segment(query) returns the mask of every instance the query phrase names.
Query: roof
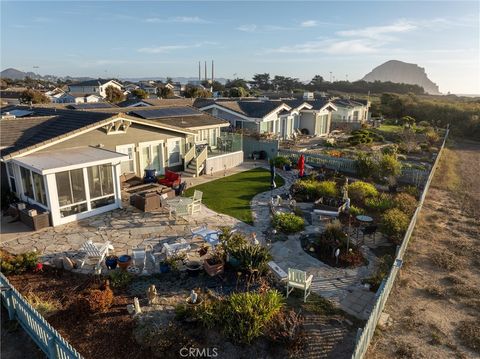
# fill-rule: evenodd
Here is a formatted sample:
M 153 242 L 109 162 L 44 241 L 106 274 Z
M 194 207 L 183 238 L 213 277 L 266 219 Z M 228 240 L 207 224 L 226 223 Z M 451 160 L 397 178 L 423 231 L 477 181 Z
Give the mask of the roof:
M 69 92 L 68 94 L 74 97 L 82 97 L 95 96 L 99 98 L 102 98 L 99 94 L 93 93 L 74 92 Z
M 112 161 L 123 161 L 128 160 L 128 155 L 123 154 L 108 150 L 89 146 L 83 146 L 85 147 L 80 147 L 57 150 L 35 153 L 15 159 L 14 161 L 24 167 L 33 169 L 43 174 L 53 173 L 53 171 L 66 170 L 80 166 L 91 165 L 97 165 L 105 163 L 112 163 Z
M 284 105 L 282 102 L 274 101 L 245 100 L 238 101 L 218 101 L 206 102 L 201 105 L 200 101 L 197 106 L 204 107 L 209 106 L 214 104 L 228 109 L 232 111 L 236 112 L 247 117 L 256 118 L 262 118 L 273 112 L 275 110 Z
M 306 102 L 312 106 L 312 110 L 319 110 L 321 109 L 329 103 L 331 103 L 331 101 L 329 99 L 325 98 L 318 98 L 320 99 L 310 100 L 304 100 L 302 101 Z
M 102 102 L 97 102 L 93 103 L 86 103 L 74 104 L 70 104 L 66 107 L 73 109 L 84 109 L 82 110 L 91 109 L 108 108 L 112 108 L 116 106 L 111 105 L 113 104 Z
M 25 117 L 18 119 L 4 119 L 0 120 L 0 128 L 2 143 L 2 147 L 6 147 L 1 152 L 2 157 L 24 150 L 32 146 L 37 146 L 40 144 L 68 134 L 75 131 L 92 126 L 109 119 L 114 116 L 110 113 L 100 113 L 50 108 L 33 108 L 35 118 Z M 23 107 L 19 106 L 18 109 L 30 109 L 27 107 Z M 2 108 L 2 113 L 8 110 Z
M 361 106 L 365 106 L 366 104 L 359 102 L 361 101 L 346 99 L 336 99 L 332 101 L 335 105 L 342 107 L 346 107 L 351 108 Z
M 118 103 L 118 106 L 122 107 L 126 107 L 131 106 L 137 103 L 142 102 L 147 104 L 151 106 L 163 107 L 180 106 L 190 106 L 194 103 L 192 99 L 186 98 L 164 99 L 155 99 L 150 98 L 148 99 L 129 99 L 122 102 Z
M 98 78 L 100 79 L 96 79 L 88 80 L 80 82 L 69 84 L 69 86 L 77 87 L 84 86 L 98 86 L 103 85 L 111 81 L 116 81 L 113 79 L 104 79 Z

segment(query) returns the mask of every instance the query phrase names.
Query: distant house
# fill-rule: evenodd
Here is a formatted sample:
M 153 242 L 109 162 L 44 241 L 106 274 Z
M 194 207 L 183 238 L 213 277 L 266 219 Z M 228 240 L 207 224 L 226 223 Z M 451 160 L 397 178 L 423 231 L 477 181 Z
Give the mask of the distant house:
M 164 107 L 175 106 L 192 106 L 194 99 L 186 98 L 158 99 L 129 99 L 121 102 L 116 105 L 122 107 L 147 107 L 160 106 Z
M 55 88 L 55 89 L 45 92 L 45 95 L 49 98 L 52 103 L 66 103 L 64 104 L 76 103 L 76 99 L 75 96 L 74 96 L 60 88 Z
M 249 132 L 258 133 L 271 133 L 276 135 L 280 138 L 286 139 L 291 138 L 297 130 L 305 130 L 307 133 L 318 136 L 328 134 L 330 128 L 331 112 L 336 110 L 336 107 L 328 101 L 318 100 L 311 101 L 297 100 L 239 100 L 235 101 L 227 100 L 206 100 L 200 99 L 195 102 L 196 107 L 213 115 L 229 121 L 232 127 L 238 129 L 243 129 Z
M 74 98 L 74 102 L 72 103 L 95 103 L 100 102 L 104 100 L 101 96 L 97 94 L 87 93 L 77 93 L 71 92 L 68 94 Z
M 69 85 L 69 93 L 86 94 L 94 94 L 99 96 L 102 98 L 106 98 L 106 87 L 112 86 L 123 91 L 122 84 L 112 79 L 99 79 L 95 80 L 89 80 L 81 82 L 76 83 Z
M 370 102 L 366 100 L 335 99 L 331 102 L 333 102 L 337 108 L 337 111 L 333 114 L 332 119 L 334 122 L 338 122 L 355 123 L 359 124 L 363 123 L 369 119 L 369 114 Z

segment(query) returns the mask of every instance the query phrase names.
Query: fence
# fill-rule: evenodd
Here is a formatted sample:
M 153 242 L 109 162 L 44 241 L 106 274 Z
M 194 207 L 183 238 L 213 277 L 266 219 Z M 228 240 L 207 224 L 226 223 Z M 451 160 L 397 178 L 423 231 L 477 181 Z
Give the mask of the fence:
M 7 278 L 0 272 L 1 300 L 8 311 L 10 320 L 16 319 L 33 340 L 50 359 L 79 359 L 84 358 L 65 340 L 61 336 L 25 299 L 9 282 Z
M 357 339 L 352 359 L 361 359 L 365 355 L 377 325 L 379 319 L 395 281 L 397 274 L 401 267 L 404 255 L 406 250 L 425 199 L 427 193 L 437 167 L 447 139 L 449 132 L 447 128 L 443 142 L 434 164 L 427 180 L 420 199 L 419 204 L 411 220 L 401 245 L 397 248 L 396 259 L 387 278 L 383 280 L 376 294 L 376 302 L 368 320 L 364 328 L 359 330 L 357 334 Z
M 321 154 L 315 154 L 285 149 L 281 149 L 277 152 L 279 156 L 287 156 L 294 162 L 298 161 L 298 158 L 303 154 L 305 158 L 305 163 L 318 167 L 323 166 L 326 168 L 346 173 L 351 175 L 355 175 L 357 171 L 355 161 L 354 159 L 346 158 L 339 158 Z M 423 170 L 408 168 L 402 168 L 402 172 L 399 178 L 399 182 L 419 186 L 426 182 L 428 175 L 428 170 Z
M 272 158 L 277 156 L 277 152 L 279 147 L 279 140 L 259 140 L 254 137 L 251 137 L 244 134 L 243 139 L 243 149 L 245 158 L 252 158 L 253 152 L 258 152 L 265 151 L 267 158 Z

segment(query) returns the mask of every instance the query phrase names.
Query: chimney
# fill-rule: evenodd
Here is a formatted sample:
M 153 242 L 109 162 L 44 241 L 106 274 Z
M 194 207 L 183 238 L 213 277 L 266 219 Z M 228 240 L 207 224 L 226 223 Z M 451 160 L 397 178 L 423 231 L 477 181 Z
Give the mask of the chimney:
M 212 63 L 211 67 L 212 65 L 211 74 L 211 80 L 213 86 L 214 78 L 214 62 L 212 59 Z
M 198 65 L 198 79 L 200 83 L 201 80 L 201 63 L 199 60 Z
M 206 60 L 204 64 L 205 72 L 205 81 L 207 81 L 207 62 Z

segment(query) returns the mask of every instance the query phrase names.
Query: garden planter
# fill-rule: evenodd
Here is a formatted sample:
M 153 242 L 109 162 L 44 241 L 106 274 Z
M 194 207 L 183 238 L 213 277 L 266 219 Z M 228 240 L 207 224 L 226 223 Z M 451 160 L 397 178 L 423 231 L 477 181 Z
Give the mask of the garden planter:
M 108 269 L 112 270 L 116 269 L 118 262 L 118 257 L 116 256 L 107 256 L 105 260 L 105 264 Z
M 132 257 L 128 255 L 123 255 L 119 257 L 117 262 L 119 267 L 123 270 L 126 270 L 130 265 L 132 261 Z
M 224 264 L 223 262 L 219 262 L 214 264 L 210 264 L 208 260 L 205 260 L 203 266 L 206 272 L 211 276 L 215 276 L 215 275 L 223 273 L 224 269 Z
M 160 263 L 159 269 L 160 267 L 160 273 L 168 273 L 170 270 L 170 265 L 167 263 Z
M 188 263 L 186 266 L 187 272 L 190 277 L 197 277 L 201 271 L 202 270 L 202 266 L 201 264 L 196 262 L 191 262 L 193 263 Z

